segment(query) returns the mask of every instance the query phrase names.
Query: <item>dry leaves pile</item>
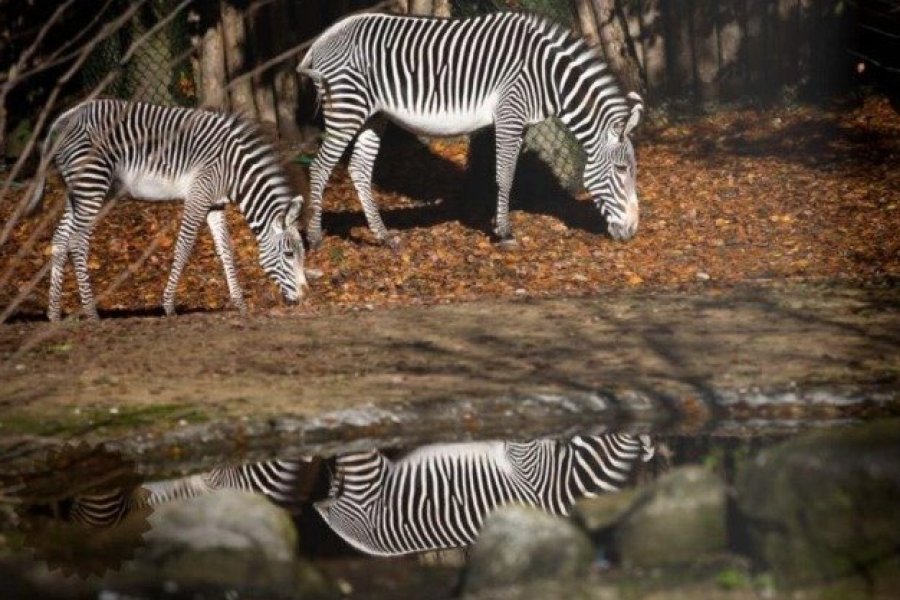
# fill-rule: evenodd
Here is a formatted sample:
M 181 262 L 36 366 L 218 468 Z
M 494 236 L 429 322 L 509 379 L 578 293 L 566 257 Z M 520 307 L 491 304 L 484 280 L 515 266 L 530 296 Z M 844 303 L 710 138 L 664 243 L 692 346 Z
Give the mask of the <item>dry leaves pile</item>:
M 602 220 L 587 200 L 531 190 L 514 191 L 512 222 L 521 248 L 502 252 L 488 236 L 493 208 L 491 181 L 480 181 L 483 197 L 474 203 L 465 176 L 467 149 L 465 143 L 440 141 L 425 149 L 413 141 L 385 141 L 377 169 L 376 196 L 387 226 L 397 230 L 404 242 L 399 251 L 373 245 L 346 170 L 338 168 L 325 195 L 325 243 L 307 257 L 307 265 L 323 272 L 300 311 L 314 312 L 325 307 L 365 307 L 464 300 L 489 297 L 564 295 L 616 289 L 639 289 L 731 284 L 760 279 L 837 279 L 864 282 L 900 277 L 900 117 L 885 100 L 876 98 L 853 110 L 828 111 L 809 107 L 765 112 L 729 111 L 688 123 L 643 132 L 637 143 L 642 229 L 629 243 L 619 243 L 602 234 Z M 95 292 L 102 293 L 128 267 L 140 259 L 151 242 L 159 243 L 142 264 L 100 303 L 101 311 L 157 312 L 171 259 L 180 204 L 121 202 L 95 230 L 90 264 Z M 23 221 L 0 251 L 0 308 L 25 291 L 20 315 L 42 314 L 46 304 L 46 277 L 35 287 L 30 283 L 49 258 L 49 240 L 63 196 L 58 178 L 51 179 L 43 215 Z M 204 233 L 182 280 L 178 300 L 181 310 L 218 310 L 228 306 L 227 288 L 208 233 Z M 255 241 L 238 213 L 229 214 L 242 281 L 251 309 L 283 311 L 276 289 L 259 268 Z M 67 274 L 65 306 L 72 310 L 78 305 L 72 273 Z M 7 200 L 0 208 L 0 220 L 8 219 L 13 203 Z M 49 226 L 27 243 L 45 220 Z

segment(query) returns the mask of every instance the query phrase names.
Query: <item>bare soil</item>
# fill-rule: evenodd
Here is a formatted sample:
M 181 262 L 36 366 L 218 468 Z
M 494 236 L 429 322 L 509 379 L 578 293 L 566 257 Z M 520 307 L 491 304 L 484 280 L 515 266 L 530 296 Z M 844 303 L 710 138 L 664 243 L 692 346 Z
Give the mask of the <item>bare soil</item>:
M 696 294 L 609 294 L 588 298 L 481 302 L 369 311 L 336 311 L 329 315 L 241 316 L 233 313 L 194 314 L 172 318 L 105 319 L 99 323 L 13 323 L 0 328 L 0 431 L 4 435 L 44 435 L 106 439 L 160 432 L 197 422 L 272 423 L 282 418 L 303 435 L 333 440 L 360 435 L 411 435 L 413 429 L 444 431 L 443 436 L 483 435 L 503 421 L 543 421 L 566 415 L 588 427 L 617 422 L 676 418 L 700 426 L 719 419 L 837 417 L 895 410 L 900 381 L 900 290 L 796 286 L 704 290 Z

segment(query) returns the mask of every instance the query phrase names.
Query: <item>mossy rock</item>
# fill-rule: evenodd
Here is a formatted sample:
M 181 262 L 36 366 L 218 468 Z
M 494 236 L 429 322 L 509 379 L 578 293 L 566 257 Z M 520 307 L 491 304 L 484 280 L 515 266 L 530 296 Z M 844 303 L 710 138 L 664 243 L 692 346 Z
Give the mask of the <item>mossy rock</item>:
M 745 532 L 750 554 L 759 562 L 769 567 L 781 583 L 804 585 L 856 577 L 872 582 L 885 577 L 884 564 L 896 563 L 900 539 L 900 421 L 895 419 L 851 428 L 812 433 L 763 452 L 740 465 L 736 483 L 739 525 Z
M 719 553 L 727 549 L 726 520 L 726 496 L 724 483 L 712 472 L 701 467 L 683 467 L 670 472 L 640 492 L 626 514 L 615 527 L 612 534 L 612 549 L 623 565 L 633 567 L 652 567 L 688 563 L 702 556 Z

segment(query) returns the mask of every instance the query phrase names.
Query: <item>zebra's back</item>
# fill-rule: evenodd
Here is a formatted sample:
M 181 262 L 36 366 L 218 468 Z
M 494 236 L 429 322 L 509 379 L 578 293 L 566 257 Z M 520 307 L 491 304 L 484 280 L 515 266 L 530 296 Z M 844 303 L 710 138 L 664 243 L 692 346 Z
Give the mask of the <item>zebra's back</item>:
M 206 176 L 206 183 L 213 185 L 215 194 L 228 194 L 228 163 L 242 151 L 256 154 L 270 167 L 281 183 L 284 179 L 265 141 L 257 134 L 254 125 L 233 115 L 200 109 L 172 107 L 113 99 L 99 99 L 83 103 L 70 117 L 71 121 L 56 157 L 57 163 L 64 177 L 76 179 L 85 172 L 84 156 L 99 157 L 100 161 L 133 197 L 147 200 L 184 199 L 201 174 L 218 167 L 219 179 L 213 183 Z
M 372 109 L 383 113 L 414 132 L 433 135 L 453 135 L 468 132 L 492 124 L 497 105 L 509 87 L 522 80 L 536 47 L 547 42 L 545 31 L 555 30 L 555 25 L 533 15 L 506 12 L 464 19 L 447 19 L 381 15 L 361 15 L 344 20 L 325 32 L 311 48 L 301 65 L 301 70 L 321 77 L 333 90 L 341 91 L 343 78 L 349 73 L 364 79 Z

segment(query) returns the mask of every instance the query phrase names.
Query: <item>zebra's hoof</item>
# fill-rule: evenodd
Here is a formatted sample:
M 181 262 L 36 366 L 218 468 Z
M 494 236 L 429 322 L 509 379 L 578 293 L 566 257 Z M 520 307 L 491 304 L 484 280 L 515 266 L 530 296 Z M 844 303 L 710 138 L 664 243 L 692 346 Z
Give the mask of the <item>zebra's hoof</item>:
M 514 237 L 508 237 L 500 240 L 497 244 L 498 248 L 503 251 L 513 251 L 518 250 L 520 246 L 518 242 Z
M 166 318 L 167 317 L 172 317 L 176 316 L 176 313 L 174 305 L 168 306 L 170 305 L 164 305 L 164 310 Z
M 387 246 L 392 250 L 396 252 L 402 249 L 404 245 L 404 241 L 402 237 L 395 234 L 391 234 L 382 240 L 382 243 Z

